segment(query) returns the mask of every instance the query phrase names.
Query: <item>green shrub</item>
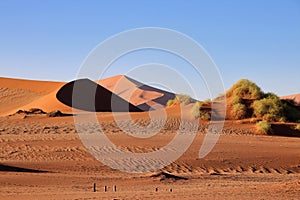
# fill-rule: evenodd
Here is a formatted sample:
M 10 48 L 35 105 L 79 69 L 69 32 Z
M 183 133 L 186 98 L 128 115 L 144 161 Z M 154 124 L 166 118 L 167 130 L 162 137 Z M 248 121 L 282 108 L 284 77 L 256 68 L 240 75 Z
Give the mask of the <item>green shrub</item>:
M 286 117 L 281 117 L 279 120 L 279 122 L 287 122 L 287 121 Z
M 255 117 L 263 118 L 264 120 L 271 121 L 278 121 L 282 118 L 284 117 L 284 109 L 283 104 L 280 99 L 276 96 L 272 96 L 272 97 L 265 98 L 260 100 L 258 100 L 253 103 L 253 107 L 254 111 L 253 113 Z
M 192 114 L 195 119 L 201 118 L 200 117 L 200 112 L 202 111 L 200 111 L 202 104 L 202 102 L 196 102 L 193 107 L 192 110 Z
M 260 120 L 256 118 L 251 118 L 250 121 L 250 123 L 254 123 L 253 124 L 258 122 Z
M 259 99 L 263 96 L 263 92 L 261 90 L 256 84 L 249 80 L 245 79 L 242 79 L 238 81 L 227 91 L 226 96 L 228 97 L 235 96 L 233 95 L 240 97 L 240 98 L 253 99 Z
M 300 120 L 300 110 L 296 108 L 296 107 L 291 104 L 288 103 L 284 101 L 283 106 L 283 110 L 285 117 L 287 121 L 296 122 Z
M 168 107 L 174 105 L 175 101 L 174 99 L 171 99 L 167 101 L 167 105 Z
M 193 115 L 195 119 L 200 118 L 201 114 L 200 115 L 201 111 L 200 110 L 203 104 L 203 102 L 197 101 L 194 105 L 192 109 L 192 115 Z
M 207 112 L 205 111 L 201 111 L 200 114 L 200 119 L 205 120 L 210 120 L 211 119 L 211 115 Z
M 263 98 L 277 98 L 279 97 L 275 94 L 270 92 L 266 93 L 263 95 Z
M 168 100 L 167 105 L 167 106 L 171 106 L 176 104 L 185 103 L 183 104 L 187 105 L 191 103 L 194 103 L 195 101 L 194 99 L 187 95 L 183 94 L 177 94 L 179 95 L 175 95 L 177 96 L 173 99 Z
M 267 121 L 272 122 L 278 121 L 282 118 L 280 117 L 279 117 L 273 114 L 267 114 L 263 115 L 262 119 Z
M 179 103 L 185 103 L 183 104 L 187 105 L 191 103 L 193 103 L 196 101 L 194 99 L 187 95 L 183 94 L 178 94 L 177 96 L 176 94 L 176 99 L 177 99 Z
M 295 126 L 295 130 L 300 131 L 300 124 L 298 124 Z
M 241 98 L 238 96 L 232 96 L 229 102 L 230 107 L 231 106 L 234 106 L 236 104 L 242 103 L 242 98 Z
M 200 110 L 204 103 L 200 101 L 198 101 L 194 104 L 193 109 L 195 109 Z
M 236 103 L 238 104 L 233 105 L 230 112 L 232 117 L 235 119 L 239 120 L 242 119 L 246 118 L 247 113 L 247 109 L 245 105 L 240 103 Z
M 257 123 L 256 126 L 257 130 L 262 133 L 267 134 L 271 132 L 271 124 L 268 123 L 270 122 L 265 121 L 261 121 Z
M 203 102 L 199 102 L 199 101 L 195 103 L 192 109 L 192 114 L 195 119 L 198 119 L 199 118 L 203 120 L 210 120 L 211 117 L 209 113 L 205 111 L 201 111 L 201 108 L 203 104 Z

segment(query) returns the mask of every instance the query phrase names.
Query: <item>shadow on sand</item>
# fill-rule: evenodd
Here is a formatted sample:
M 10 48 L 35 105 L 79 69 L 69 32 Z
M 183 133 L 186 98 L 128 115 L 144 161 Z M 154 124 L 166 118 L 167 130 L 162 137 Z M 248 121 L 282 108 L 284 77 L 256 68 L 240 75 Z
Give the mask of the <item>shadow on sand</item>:
M 4 164 L 0 164 L 0 172 L 20 172 L 35 173 L 45 173 L 49 171 L 37 170 L 31 169 L 18 167 L 6 165 Z

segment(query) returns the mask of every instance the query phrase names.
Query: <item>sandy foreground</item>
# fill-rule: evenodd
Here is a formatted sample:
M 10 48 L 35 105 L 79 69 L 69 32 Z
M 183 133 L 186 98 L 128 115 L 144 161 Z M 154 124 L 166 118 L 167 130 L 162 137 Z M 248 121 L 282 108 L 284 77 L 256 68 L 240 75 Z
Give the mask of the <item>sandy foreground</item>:
M 150 173 L 127 173 L 112 169 L 98 161 L 88 152 L 80 140 L 74 125 L 74 120 L 72 116 L 51 118 L 43 114 L 26 115 L 21 113 L 7 116 L 21 110 L 27 110 L 31 108 L 39 108 L 47 112 L 58 110 L 67 113 L 71 113 L 72 109 L 57 100 L 56 93 L 66 83 L 58 82 L 34 81 L 14 79 L 0 78 L 0 199 L 170 199 L 299 199 L 300 193 L 300 138 L 258 135 L 253 134 L 255 124 L 226 121 L 225 126 L 216 146 L 204 159 L 198 159 L 198 154 L 207 130 L 207 122 L 201 123 L 193 143 L 183 155 L 175 162 L 160 170 Z M 162 130 L 155 136 L 145 139 L 134 138 L 122 132 L 115 122 L 111 113 L 97 113 L 98 121 L 104 129 L 107 137 L 120 148 L 129 152 L 142 153 L 155 151 L 163 147 L 173 139 L 180 124 L 180 111 L 176 108 L 167 108 L 168 118 Z M 146 104 L 152 105 L 154 100 L 166 94 L 141 85 L 133 80 L 117 76 L 101 81 L 102 85 L 131 102 L 136 106 Z M 131 114 L 136 123 L 142 126 L 149 126 L 149 112 Z M 276 130 L 278 135 L 285 135 L 287 130 L 285 126 Z M 95 126 L 87 120 L 86 124 L 92 131 Z M 115 88 L 116 82 L 123 80 L 119 88 Z M 129 123 L 124 122 L 125 128 L 130 128 Z M 131 162 L 127 162 L 127 166 L 136 166 Z M 96 193 L 92 190 L 96 183 Z M 108 147 L 105 151 L 113 153 Z M 134 99 L 129 98 L 133 92 Z M 107 191 L 103 191 L 106 185 Z
M 0 117 L 0 199 L 235 199 L 299 199 L 300 191 L 300 138 L 256 135 L 251 134 L 251 124 L 236 124 L 232 122 L 226 122 L 223 132 L 216 146 L 208 156 L 202 159 L 196 159 L 205 135 L 205 125 L 201 125 L 194 141 L 188 150 L 175 162 L 161 170 L 151 173 L 132 174 L 118 171 L 104 165 L 91 156 L 81 142 L 74 126 L 73 117 L 62 117 L 50 118 L 44 115 L 28 116 L 17 115 L 9 117 Z M 100 113 L 100 123 L 105 128 L 107 136 L 118 146 L 131 152 L 146 152 L 158 149 L 172 140 L 178 126 L 179 121 L 175 116 L 168 119 L 164 129 L 157 135 L 148 139 L 139 139 L 130 137 L 122 132 L 113 121 L 109 113 Z M 148 122 L 146 114 L 138 114 L 138 123 L 145 126 Z M 92 191 L 94 183 L 96 184 L 96 192 Z M 168 176 L 168 174 L 175 175 L 179 177 Z M 107 185 L 107 192 L 103 190 Z M 116 191 L 112 190 L 115 185 Z

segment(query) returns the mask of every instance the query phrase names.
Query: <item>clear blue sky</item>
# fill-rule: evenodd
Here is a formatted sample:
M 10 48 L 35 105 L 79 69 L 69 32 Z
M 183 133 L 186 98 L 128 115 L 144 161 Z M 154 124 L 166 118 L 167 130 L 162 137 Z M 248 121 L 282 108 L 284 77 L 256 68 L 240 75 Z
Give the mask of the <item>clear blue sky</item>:
M 129 29 L 143 27 L 161 27 L 173 29 L 188 35 L 194 39 L 204 47 L 216 63 L 224 80 L 225 88 L 229 88 L 234 82 L 241 78 L 247 78 L 254 81 L 266 91 L 271 91 L 279 95 L 283 95 L 295 93 L 300 93 L 300 0 L 275 0 L 223 1 L 219 0 L 195 1 L 155 0 L 101 1 L 66 0 L 60 1 L 53 0 L 43 1 L 1 0 L 0 5 L 0 77 L 16 77 L 20 78 L 67 81 L 74 79 L 81 64 L 91 50 L 98 44 L 110 36 Z M 118 70 L 114 70 L 110 75 L 118 74 Z

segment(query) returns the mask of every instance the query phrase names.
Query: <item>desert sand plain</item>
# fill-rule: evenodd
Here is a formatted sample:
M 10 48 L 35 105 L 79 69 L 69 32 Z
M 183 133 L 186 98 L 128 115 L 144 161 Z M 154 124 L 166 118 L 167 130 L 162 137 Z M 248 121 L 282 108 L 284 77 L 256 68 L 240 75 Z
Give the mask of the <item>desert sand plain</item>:
M 278 128 L 273 135 L 266 135 L 258 134 L 253 123 L 245 121 L 226 120 L 225 125 L 219 140 L 213 150 L 204 159 L 198 159 L 198 153 L 206 133 L 208 121 L 199 121 L 199 128 L 194 141 L 187 151 L 174 163 L 158 171 L 149 173 L 127 173 L 112 169 L 98 161 L 86 150 L 79 138 L 74 123 L 73 116 L 53 117 L 38 112 L 34 113 L 15 112 L 19 110 L 28 110 L 32 108 L 39 108 L 46 112 L 57 110 L 67 113 L 72 113 L 71 108 L 59 102 L 56 98 L 56 93 L 66 83 L 58 82 L 35 81 L 0 78 L 0 199 L 300 199 L 300 138 L 280 136 L 285 134 L 285 129 Z M 173 106 L 165 109 L 168 115 L 167 121 L 159 134 L 147 139 L 134 138 L 123 133 L 114 121 L 112 114 L 108 112 L 97 112 L 97 117 L 107 136 L 118 146 L 130 152 L 144 152 L 155 151 L 172 140 L 180 123 L 180 106 Z M 145 103 L 152 104 L 151 99 L 160 97 L 159 91 L 146 92 L 141 89 L 136 91 L 136 95 L 126 96 L 126 92 L 116 92 L 136 105 L 140 105 Z M 141 125 L 147 125 L 149 121 L 149 112 L 131 113 L 132 118 Z M 109 89 L 119 77 L 103 81 L 99 83 Z M 126 87 L 133 89 L 134 84 L 127 82 Z M 96 183 L 96 191 L 93 190 Z M 107 191 L 103 190 L 107 185 Z

